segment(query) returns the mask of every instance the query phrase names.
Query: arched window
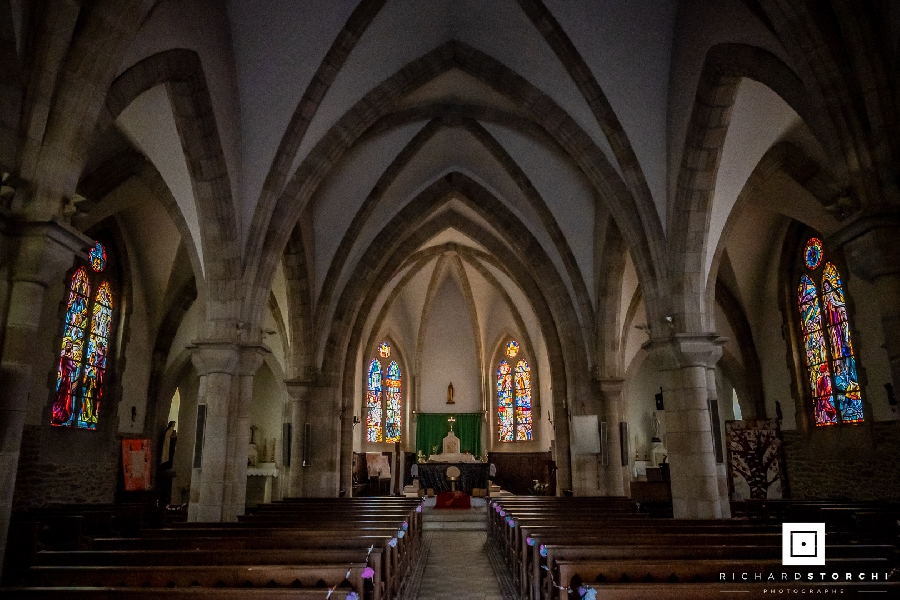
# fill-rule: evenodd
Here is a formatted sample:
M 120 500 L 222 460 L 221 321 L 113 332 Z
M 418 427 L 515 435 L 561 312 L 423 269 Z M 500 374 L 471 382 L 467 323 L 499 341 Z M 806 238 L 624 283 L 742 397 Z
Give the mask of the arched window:
M 369 365 L 367 381 L 366 408 L 366 441 L 371 442 L 384 442 L 395 443 L 401 441 L 402 411 L 402 380 L 401 369 L 396 361 L 391 361 L 387 368 L 386 377 L 383 377 L 382 365 L 379 358 L 388 359 L 391 355 L 391 346 L 383 341 L 378 348 L 378 358 L 373 358 Z
M 51 425 L 97 430 L 98 418 L 104 392 L 104 384 L 113 323 L 115 302 L 109 280 L 104 272 L 107 266 L 107 251 L 102 243 L 96 242 L 90 254 L 90 266 L 79 266 L 70 280 L 69 293 L 58 365 L 54 401 L 52 406 Z
M 498 438 L 500 442 L 523 441 L 533 440 L 531 376 L 531 369 L 526 360 L 520 357 L 515 363 L 514 373 L 510 361 L 514 361 L 519 352 L 518 342 L 512 341 L 507 344 L 506 355 L 509 360 L 504 359 L 500 362 L 497 372 L 497 402 Z
M 824 260 L 823 244 L 820 239 L 813 237 L 807 241 L 802 254 L 803 265 L 798 288 L 798 302 L 805 353 L 809 387 L 812 399 L 816 426 L 825 426 L 864 421 L 860 387 L 858 381 L 856 357 L 854 353 L 842 282 L 838 269 L 833 263 Z

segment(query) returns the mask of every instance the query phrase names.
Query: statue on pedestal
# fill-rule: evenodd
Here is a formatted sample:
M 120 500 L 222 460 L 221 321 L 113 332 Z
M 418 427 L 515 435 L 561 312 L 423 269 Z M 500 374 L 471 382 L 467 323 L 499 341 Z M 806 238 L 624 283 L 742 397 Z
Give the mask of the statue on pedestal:
M 454 390 L 452 382 L 448 385 L 447 392 L 447 404 L 455 404 L 454 397 Z

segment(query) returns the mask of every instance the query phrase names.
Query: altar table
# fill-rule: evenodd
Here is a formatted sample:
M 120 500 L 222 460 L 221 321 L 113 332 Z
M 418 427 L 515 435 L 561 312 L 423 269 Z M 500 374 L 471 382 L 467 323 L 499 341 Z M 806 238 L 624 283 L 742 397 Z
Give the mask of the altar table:
M 485 463 L 418 463 L 419 485 L 421 489 L 433 488 L 436 493 L 451 491 L 451 486 L 446 476 L 447 469 L 452 466 L 456 466 L 460 471 L 460 476 L 457 481 L 457 490 L 470 494 L 474 488 L 488 488 L 488 483 L 489 464 Z

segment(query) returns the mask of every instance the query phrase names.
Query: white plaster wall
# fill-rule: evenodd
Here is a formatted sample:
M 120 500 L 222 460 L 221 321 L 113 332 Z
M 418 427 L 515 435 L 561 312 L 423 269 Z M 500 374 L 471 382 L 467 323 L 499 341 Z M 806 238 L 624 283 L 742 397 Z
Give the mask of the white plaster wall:
M 270 444 L 272 439 L 276 439 L 275 448 L 275 462 L 277 466 L 281 466 L 282 448 L 282 423 L 283 407 L 286 401 L 285 394 L 268 365 L 264 364 L 256 373 L 253 382 L 253 392 L 251 412 L 251 425 L 257 427 L 254 440 L 262 454 L 264 440 L 268 440 Z M 279 486 L 273 484 L 273 489 Z
M 596 300 L 593 273 L 593 239 L 595 212 L 594 194 L 591 186 L 580 170 L 557 151 L 537 143 L 535 139 L 516 131 L 497 125 L 485 124 L 486 128 L 494 135 L 529 178 L 551 211 L 572 251 L 592 301 Z M 566 281 L 571 291 L 572 285 L 559 257 L 545 245 L 558 271 Z
M 739 85 L 732 112 L 730 125 L 724 143 L 716 181 L 710 220 L 704 271 L 704 279 L 708 275 L 716 248 L 727 218 L 747 180 L 767 150 L 779 139 L 800 123 L 800 118 L 778 95 L 764 85 L 749 79 L 743 79 Z
M 660 423 L 660 436 L 665 446 L 666 440 L 666 421 L 665 410 L 656 412 L 655 395 L 659 392 L 665 377 L 650 360 L 645 360 L 646 355 L 642 353 L 641 357 L 629 369 L 623 391 L 623 397 L 625 405 L 625 412 L 629 426 L 629 469 L 633 469 L 633 463 L 636 453 L 641 460 L 650 459 L 647 454 L 653 433 L 652 415 L 655 411 Z M 668 399 L 664 397 L 664 402 Z
M 710 4 L 705 0 L 682 0 L 678 4 L 673 45 L 668 104 L 668 179 L 669 201 L 673 201 L 688 126 L 696 95 L 698 83 L 707 52 L 712 46 L 722 43 L 739 43 L 759 47 L 769 51 L 788 65 L 793 63 L 772 33 L 746 6 L 741 0 L 719 0 L 715 6 L 715 19 L 711 19 Z M 764 123 L 768 115 L 761 114 L 759 123 Z
M 562 106 L 608 155 L 612 156 L 609 146 L 589 108 L 561 64 L 513 0 L 496 0 L 488 4 L 477 0 L 436 0 L 426 3 L 409 0 L 391 0 L 381 10 L 362 37 L 326 96 L 312 122 L 292 166 L 292 172 L 330 127 L 367 92 L 398 71 L 401 67 L 450 39 L 458 39 L 494 57 L 528 79 Z
M 333 174 L 323 185 L 315 200 L 313 211 L 315 239 L 315 296 L 317 297 L 335 253 L 348 227 L 362 204 L 384 171 L 402 149 L 422 127 L 423 123 L 413 123 L 372 138 L 360 144 L 344 157 Z M 369 224 L 366 228 L 367 235 L 359 237 L 356 243 L 359 249 L 362 239 L 369 241 L 381 227 L 374 230 Z
M 459 412 L 480 412 L 482 403 L 480 368 L 475 352 L 475 332 L 464 296 L 452 279 L 448 278 L 438 287 L 425 328 L 425 333 L 422 356 L 420 412 L 431 413 L 454 411 Z M 453 382 L 455 404 L 451 406 L 446 405 L 447 386 Z
M 666 142 L 669 76 L 677 2 L 661 2 L 657 0 L 633 0 L 599 3 L 594 0 L 547 0 L 547 5 L 588 65 L 619 120 L 638 159 L 662 222 L 666 220 Z
M 305 0 L 301 2 L 286 2 L 279 0 L 229 0 L 228 7 L 237 73 L 243 174 L 244 224 L 249 224 L 265 179 L 288 124 L 304 92 L 332 43 L 357 4 L 357 0 Z
M 191 181 L 184 155 L 180 150 L 181 144 L 171 107 L 164 86 L 156 86 L 136 98 L 118 117 L 116 124 L 131 142 L 137 148 L 156 166 L 176 201 L 189 229 L 192 240 L 203 268 L 203 253 L 197 209 Z
M 163 0 L 153 9 L 133 40 L 120 65 L 119 74 L 142 59 L 173 48 L 194 50 L 199 55 L 206 79 L 221 145 L 230 178 L 232 198 L 239 232 L 243 221 L 249 222 L 247 207 L 242 210 L 241 178 L 242 170 L 240 151 L 241 137 L 235 62 L 232 50 L 230 27 L 225 3 L 218 0 L 193 0 L 189 2 L 178 0 Z
M 176 357 L 197 338 L 204 317 L 202 309 L 198 302 L 194 302 L 184 316 L 173 340 L 167 358 L 166 364 L 167 368 L 171 366 Z

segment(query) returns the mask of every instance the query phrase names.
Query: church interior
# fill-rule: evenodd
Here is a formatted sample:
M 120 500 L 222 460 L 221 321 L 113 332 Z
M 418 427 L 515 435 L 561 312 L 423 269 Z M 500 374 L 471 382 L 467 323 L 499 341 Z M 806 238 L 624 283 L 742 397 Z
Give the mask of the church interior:
M 55 551 L 118 549 L 109 533 L 138 540 L 152 528 L 213 537 L 252 523 L 319 521 L 364 530 L 369 518 L 404 533 L 373 544 L 338 583 L 293 567 L 294 593 L 333 598 L 639 598 L 672 573 L 689 598 L 721 597 L 720 579 L 697 579 L 705 561 L 751 557 L 681 553 L 666 546 L 680 535 L 778 536 L 785 518 L 826 522 L 829 555 L 885 574 L 841 593 L 886 586 L 900 552 L 900 187 L 900 4 L 886 0 L 432 0 L 0 0 L 0 483 L 0 562 L 3 572 L 9 598 L 97 597 L 99 574 L 47 576 Z M 564 551 L 543 553 L 584 526 L 638 525 L 649 518 L 658 554 L 628 554 L 666 564 L 658 583 L 606 583 L 600 566 L 570 570 Z M 493 595 L 427 590 L 445 546 L 482 548 Z M 235 589 L 220 572 L 189 597 L 288 597 L 289 590 Z M 110 575 L 106 597 L 181 598 L 174 578 L 138 594 Z M 443 514 L 442 501 L 479 511 L 473 533 Z M 532 545 L 531 517 L 557 525 L 561 537 Z M 96 559 L 108 568 L 126 568 L 105 554 Z

